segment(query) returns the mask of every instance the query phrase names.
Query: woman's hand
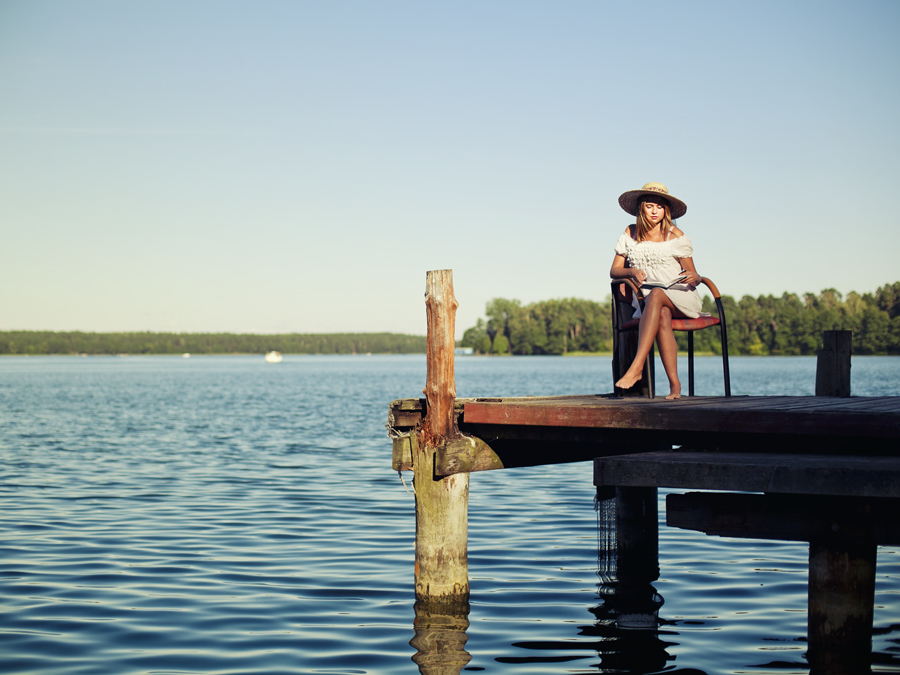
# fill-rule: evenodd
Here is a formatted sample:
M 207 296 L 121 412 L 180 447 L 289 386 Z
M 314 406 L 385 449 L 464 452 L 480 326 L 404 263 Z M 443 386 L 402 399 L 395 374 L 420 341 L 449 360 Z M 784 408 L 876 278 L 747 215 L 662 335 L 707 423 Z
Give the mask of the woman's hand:
M 682 258 L 678 261 L 681 263 L 683 272 L 685 277 L 683 283 L 692 287 L 697 287 L 701 282 L 702 278 L 696 270 L 692 258 Z
M 631 278 L 636 282 L 639 287 L 646 279 L 647 275 L 641 270 L 636 268 L 630 268 L 629 270 Z
M 681 283 L 694 287 L 698 286 L 701 282 L 702 277 L 695 271 L 689 271 L 685 270 L 684 281 Z

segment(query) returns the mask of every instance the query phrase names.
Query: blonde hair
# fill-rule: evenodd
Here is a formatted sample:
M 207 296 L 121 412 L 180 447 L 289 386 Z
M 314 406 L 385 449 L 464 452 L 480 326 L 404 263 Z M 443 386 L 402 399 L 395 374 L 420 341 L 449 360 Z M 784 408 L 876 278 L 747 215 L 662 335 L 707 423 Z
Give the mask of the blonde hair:
M 668 235 L 672 230 L 674 226 L 671 216 L 671 211 L 667 199 L 648 196 L 640 201 L 638 205 L 636 219 L 636 241 L 640 242 L 647 238 L 649 231 L 653 229 L 654 225 L 645 219 L 643 207 L 646 202 L 660 203 L 664 208 L 664 216 L 659 225 L 664 240 L 668 239 Z

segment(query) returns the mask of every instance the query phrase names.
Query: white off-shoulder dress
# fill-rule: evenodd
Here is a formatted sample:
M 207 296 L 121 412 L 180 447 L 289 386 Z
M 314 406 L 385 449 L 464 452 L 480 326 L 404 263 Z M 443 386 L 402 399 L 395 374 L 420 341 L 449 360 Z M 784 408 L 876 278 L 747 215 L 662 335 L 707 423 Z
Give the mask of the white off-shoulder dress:
M 661 242 L 644 241 L 639 243 L 627 233 L 623 233 L 615 247 L 616 254 L 626 257 L 630 267 L 642 270 L 647 276 L 647 280 L 668 283 L 677 278 L 682 269 L 679 259 L 692 257 L 693 252 L 691 240 L 684 235 Z M 664 289 L 675 307 L 679 309 L 686 317 L 693 318 L 700 316 L 702 306 L 699 294 L 695 288 L 685 284 L 677 284 L 668 289 Z M 635 298 L 632 303 L 636 309 L 634 317 L 640 316 L 640 309 Z

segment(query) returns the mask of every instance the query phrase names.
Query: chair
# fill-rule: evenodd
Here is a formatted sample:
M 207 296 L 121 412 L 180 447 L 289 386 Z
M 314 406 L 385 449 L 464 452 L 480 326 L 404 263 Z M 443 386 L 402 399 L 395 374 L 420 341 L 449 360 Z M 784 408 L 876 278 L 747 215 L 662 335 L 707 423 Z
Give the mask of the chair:
M 719 325 L 721 338 L 725 396 L 730 397 L 730 377 L 727 344 L 727 331 L 725 314 L 718 289 L 710 279 L 703 277 L 700 281 L 712 292 L 719 316 L 700 317 L 692 319 L 684 318 L 673 318 L 672 323 L 673 330 L 688 332 L 688 396 L 694 396 L 694 347 L 693 332 Z M 642 290 L 630 279 L 616 279 L 611 282 L 612 292 L 613 364 L 614 383 L 621 377 L 621 367 L 620 350 L 623 334 L 638 330 L 641 318 L 631 318 L 632 308 L 630 295 L 634 294 L 643 308 L 644 300 Z M 655 350 L 652 346 L 644 367 L 644 380 L 647 384 L 645 390 L 649 398 L 653 398 L 655 393 Z

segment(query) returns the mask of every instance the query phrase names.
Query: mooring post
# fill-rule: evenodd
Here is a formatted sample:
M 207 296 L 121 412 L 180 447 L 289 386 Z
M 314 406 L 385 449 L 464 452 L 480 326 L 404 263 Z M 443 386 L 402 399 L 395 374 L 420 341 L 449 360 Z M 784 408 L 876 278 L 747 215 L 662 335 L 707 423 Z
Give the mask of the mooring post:
M 877 547 L 873 541 L 847 539 L 845 534 L 836 529 L 831 537 L 820 537 L 810 542 L 808 590 L 808 658 L 811 675 L 846 675 L 871 672 L 871 633 L 873 624 Z M 851 340 L 853 332 L 832 330 L 823 332 L 823 349 L 817 353 L 816 396 L 850 397 Z
M 469 590 L 467 559 L 467 523 L 469 475 L 464 473 L 441 477 L 435 475 L 435 451 L 452 439 L 460 436 L 454 416 L 454 406 L 456 394 L 454 367 L 455 333 L 455 317 L 458 304 L 453 293 L 452 270 L 428 271 L 426 280 L 427 344 L 427 368 L 425 394 L 427 411 L 421 428 L 417 431 L 413 451 L 413 464 L 416 505 L 415 590 L 417 600 L 429 602 L 468 602 Z
M 831 330 L 823 332 L 823 349 L 817 352 L 817 365 L 815 391 L 816 396 L 849 397 L 851 392 L 850 383 L 851 353 L 851 345 L 852 331 L 845 331 Z

